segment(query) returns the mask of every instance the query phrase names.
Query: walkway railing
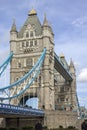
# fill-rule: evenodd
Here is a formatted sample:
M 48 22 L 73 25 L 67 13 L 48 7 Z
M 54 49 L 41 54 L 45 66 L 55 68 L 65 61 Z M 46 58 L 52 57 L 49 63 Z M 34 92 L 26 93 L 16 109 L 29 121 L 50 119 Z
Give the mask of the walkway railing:
M 1 114 L 5 115 L 3 114 L 7 115 L 5 114 L 14 115 L 26 116 L 30 117 L 28 116 L 32 117 L 34 116 L 37 117 L 38 116 L 43 117 L 44 115 L 44 111 L 42 110 L 30 108 L 27 107 L 27 108 L 21 106 L 17 106 L 13 105 L 0 103 L 0 114 L 3 115 Z

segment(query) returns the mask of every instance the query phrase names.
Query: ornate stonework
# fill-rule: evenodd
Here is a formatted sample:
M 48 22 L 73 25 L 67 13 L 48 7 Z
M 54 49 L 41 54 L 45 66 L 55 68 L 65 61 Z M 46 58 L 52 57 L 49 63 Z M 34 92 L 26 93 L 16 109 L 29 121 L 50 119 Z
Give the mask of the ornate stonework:
M 38 107 L 41 109 L 54 110 L 71 110 L 71 109 L 75 110 L 77 109 L 76 94 L 76 79 L 74 66 L 72 62 L 68 65 L 65 59 L 64 55 L 61 55 L 60 59 L 62 63 L 71 74 L 72 74 L 73 80 L 72 82 L 66 81 L 60 73 L 55 69 L 54 62 L 54 35 L 52 29 L 47 20 L 45 15 L 44 21 L 42 25 L 41 24 L 37 16 L 37 14 L 35 10 L 34 9 L 29 12 L 28 17 L 24 24 L 18 33 L 15 22 L 13 24 L 10 33 L 10 51 L 13 51 L 14 55 L 11 63 L 11 67 L 10 71 L 11 75 L 11 79 L 10 80 L 12 84 L 14 82 L 21 77 L 26 73 L 33 67 L 36 62 L 38 58 L 41 54 L 43 50 L 44 46 L 46 49 L 46 54 L 44 62 L 39 75 L 36 80 L 27 92 L 25 92 L 22 96 L 17 99 L 12 100 L 12 103 L 14 104 L 18 104 L 23 101 L 23 97 L 29 97 L 29 98 L 33 96 L 38 97 L 39 101 L 38 103 Z M 20 85 L 21 90 L 24 85 L 23 83 L 21 87 Z

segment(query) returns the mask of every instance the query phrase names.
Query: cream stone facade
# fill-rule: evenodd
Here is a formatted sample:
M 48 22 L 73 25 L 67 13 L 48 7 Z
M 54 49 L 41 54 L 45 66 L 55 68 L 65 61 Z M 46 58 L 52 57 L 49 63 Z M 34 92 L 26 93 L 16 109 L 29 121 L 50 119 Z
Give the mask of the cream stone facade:
M 63 76 L 59 73 L 61 70 L 58 72 L 55 68 L 55 63 L 54 56 L 55 58 L 54 45 L 54 34 L 45 14 L 43 24 L 41 24 L 37 16 L 37 12 L 33 9 L 28 13 L 28 17 L 21 29 L 17 32 L 16 24 L 14 21 L 10 32 L 10 49 L 13 53 L 13 58 L 11 62 L 10 75 L 11 75 L 10 82 L 11 83 L 15 82 L 16 81 L 26 74 L 34 65 L 38 59 L 42 52 L 45 47 L 46 49 L 46 53 L 44 62 L 40 71 L 39 75 L 36 79 L 31 87 L 21 96 L 10 101 L 14 104 L 23 104 L 23 98 L 24 100 L 24 104 L 28 98 L 34 97 L 38 97 L 38 108 L 48 110 L 67 110 L 65 111 L 77 110 L 76 81 L 75 69 L 72 60 L 71 61 L 69 66 L 67 62 L 64 55 L 60 55 L 59 59 L 66 69 L 72 76 L 73 80 L 72 81 L 68 80 L 65 80 Z M 23 86 L 20 85 L 21 90 Z M 18 91 L 18 90 L 19 89 L 15 90 Z

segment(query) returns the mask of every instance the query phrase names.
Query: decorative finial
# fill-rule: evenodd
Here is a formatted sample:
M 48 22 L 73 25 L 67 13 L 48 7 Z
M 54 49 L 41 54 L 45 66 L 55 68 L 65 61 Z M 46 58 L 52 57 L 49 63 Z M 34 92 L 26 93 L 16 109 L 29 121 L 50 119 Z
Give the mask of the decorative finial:
M 46 13 L 44 13 L 44 20 L 43 25 L 48 25 L 48 22 L 46 17 Z
M 28 14 L 29 16 L 33 15 L 37 15 L 36 10 L 32 7 L 31 12 L 30 10 Z
M 70 59 L 70 66 L 74 67 L 74 64 L 71 57 Z
M 15 18 L 13 18 L 13 23 L 11 28 L 11 32 L 17 32 L 15 21 Z
M 61 53 L 60 56 L 60 58 L 64 58 L 65 57 L 63 53 Z
M 13 23 L 14 25 L 16 21 L 14 17 L 13 19 Z

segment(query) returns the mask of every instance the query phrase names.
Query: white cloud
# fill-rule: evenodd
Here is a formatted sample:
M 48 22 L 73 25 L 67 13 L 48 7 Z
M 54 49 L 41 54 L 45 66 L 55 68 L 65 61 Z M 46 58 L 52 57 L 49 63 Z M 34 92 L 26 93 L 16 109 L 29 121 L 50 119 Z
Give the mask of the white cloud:
M 83 82 L 87 82 L 87 68 L 85 68 L 81 70 L 79 75 L 78 76 L 78 81 Z
M 87 107 L 85 104 L 87 101 L 87 96 L 83 97 L 79 97 L 79 103 L 82 105 L 80 106 L 84 106 Z
M 72 24 L 76 26 L 76 27 L 80 27 L 87 26 L 87 17 L 86 16 L 84 17 L 78 18 L 73 21 Z

